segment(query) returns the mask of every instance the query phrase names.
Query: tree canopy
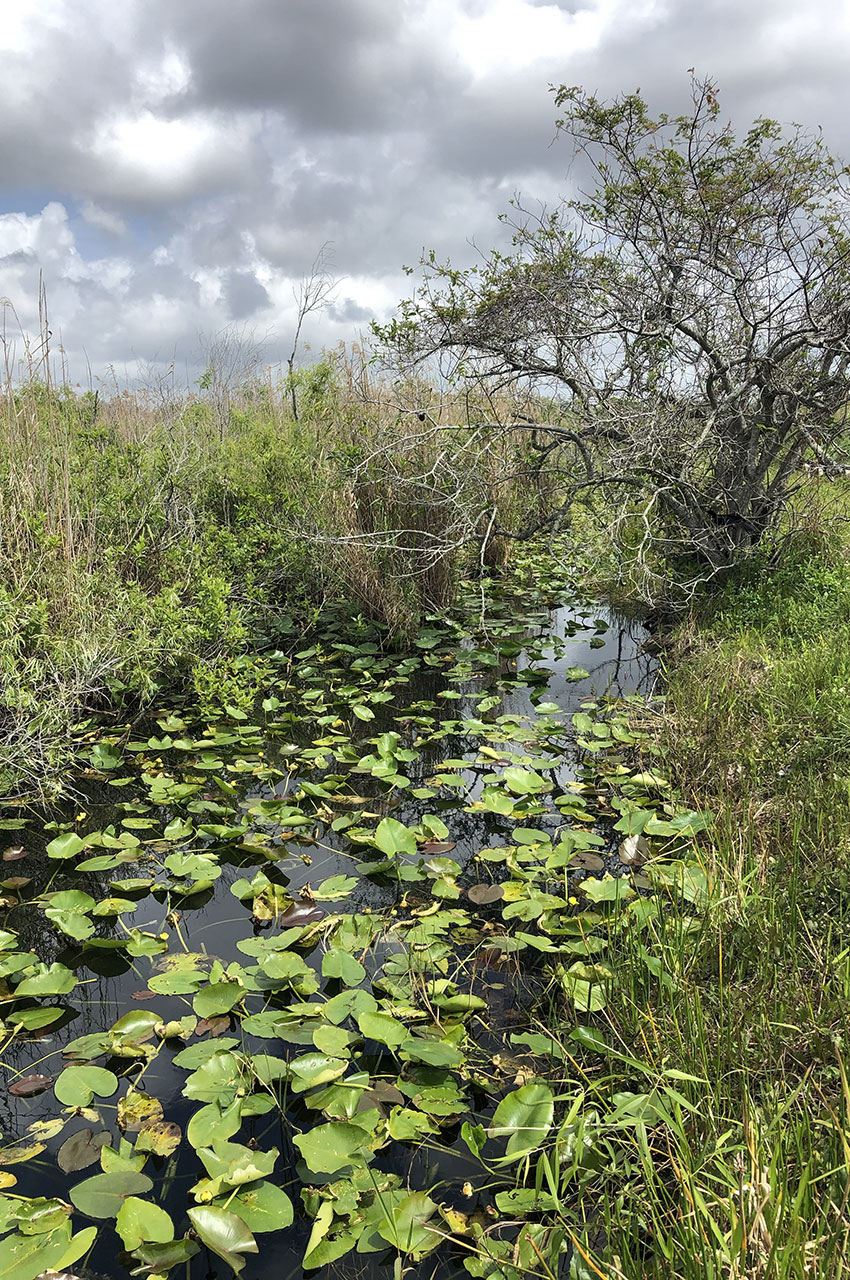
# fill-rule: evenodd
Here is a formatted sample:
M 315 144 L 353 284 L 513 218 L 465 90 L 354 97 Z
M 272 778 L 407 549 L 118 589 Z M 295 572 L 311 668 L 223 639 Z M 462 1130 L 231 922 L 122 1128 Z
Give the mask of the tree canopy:
M 832 157 L 821 135 L 759 118 L 742 137 L 721 116 L 717 92 L 710 81 L 692 80 L 692 109 L 686 115 L 653 117 L 639 92 L 604 102 L 577 87 L 556 89 L 557 133 L 572 144 L 571 180 L 584 186 L 553 208 L 532 212 L 518 197 L 504 218 L 512 229 L 512 246 L 463 271 L 427 258 L 418 290 L 381 334 L 406 361 L 450 355 L 454 370 L 500 387 L 523 379 L 556 392 L 558 419 L 531 428 L 539 465 L 558 469 L 563 505 L 583 496 L 603 501 L 629 521 L 643 526 L 651 554 L 689 562 L 701 576 L 722 574 L 752 550 L 774 526 L 806 463 L 830 474 L 843 467 L 842 441 L 850 373 L 850 210 L 846 170 Z M 561 506 L 547 513 L 550 522 L 563 518 Z

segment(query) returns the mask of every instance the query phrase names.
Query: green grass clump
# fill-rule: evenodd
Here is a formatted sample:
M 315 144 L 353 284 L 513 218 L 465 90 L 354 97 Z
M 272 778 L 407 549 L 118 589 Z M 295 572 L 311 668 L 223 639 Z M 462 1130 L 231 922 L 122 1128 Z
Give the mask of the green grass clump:
M 566 1130 L 547 1157 L 553 1176 L 544 1182 L 577 1240 L 576 1276 L 621 1280 L 637 1276 L 681 1280 L 845 1280 L 850 1274 L 850 1091 L 847 1080 L 850 1020 L 850 564 L 836 525 L 825 536 L 792 542 L 777 566 L 738 580 L 696 607 L 668 647 L 664 699 L 647 722 L 675 794 L 687 807 L 715 815 L 700 853 L 711 896 L 684 919 L 677 909 L 619 934 L 605 1008 L 591 1018 L 575 1009 L 565 1025 L 561 996 L 542 1020 L 551 1028 L 560 1012 L 565 1059 L 573 1065 L 563 1089 L 580 1086 L 598 1101 L 597 1129 L 577 1137 Z M 576 1052 L 576 1024 L 588 1023 L 608 1041 L 608 1061 Z

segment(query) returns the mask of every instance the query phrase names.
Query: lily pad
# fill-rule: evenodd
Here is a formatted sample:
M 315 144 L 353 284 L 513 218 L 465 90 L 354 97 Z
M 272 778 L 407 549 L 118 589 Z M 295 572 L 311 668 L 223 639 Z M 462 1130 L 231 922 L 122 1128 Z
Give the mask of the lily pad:
M 70 1189 L 69 1195 L 74 1206 L 87 1216 L 100 1219 L 116 1217 L 127 1197 L 143 1195 L 152 1189 L 153 1183 L 149 1177 L 141 1172 L 124 1172 L 102 1173 L 85 1180 Z

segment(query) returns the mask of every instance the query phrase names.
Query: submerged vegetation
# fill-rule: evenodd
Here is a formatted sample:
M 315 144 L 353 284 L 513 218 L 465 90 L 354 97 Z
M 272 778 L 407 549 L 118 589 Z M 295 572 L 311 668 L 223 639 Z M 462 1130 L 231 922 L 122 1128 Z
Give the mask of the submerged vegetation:
M 660 313 L 640 310 L 648 288 L 609 255 L 594 257 L 595 302 L 616 287 L 641 313 L 616 382 L 576 381 L 566 402 L 525 381 L 543 294 L 589 258 L 553 223 L 529 261 L 493 259 L 483 301 L 462 272 L 436 276 L 465 300 L 427 297 L 386 335 L 413 349 L 426 312 L 446 350 L 468 343 L 466 374 L 447 387 L 340 351 L 277 379 L 238 359 L 206 371 L 195 393 L 179 397 L 170 383 L 111 397 L 55 385 L 47 359 L 5 387 L 0 419 L 0 1280 L 73 1276 L 347 1276 L 567 1280 L 845 1280 L 850 1274 L 850 1090 L 846 1065 L 850 992 L 850 582 L 843 469 L 846 310 L 825 285 L 824 255 L 809 237 L 805 334 L 785 352 L 798 320 L 779 267 L 735 284 L 732 249 L 763 257 L 753 183 L 802 217 L 829 216 L 825 246 L 844 263 L 840 222 L 802 198 L 799 168 L 827 183 L 831 163 L 818 145 L 802 151 L 762 122 L 737 150 L 705 88 L 691 130 L 697 158 L 684 174 L 685 121 L 651 121 L 635 96 L 613 108 L 561 91 L 590 129 L 586 145 L 628 137 L 618 180 L 586 208 L 606 233 L 648 183 L 700 181 L 701 209 L 675 183 L 661 229 L 737 214 L 709 245 L 710 282 L 743 316 L 706 303 L 709 332 L 689 363 L 679 273 Z M 674 268 L 644 226 L 645 270 Z M 628 606 L 654 601 L 655 637 Z M 753 311 L 763 284 L 773 299 L 763 325 Z M 473 378 L 475 351 L 498 363 Z

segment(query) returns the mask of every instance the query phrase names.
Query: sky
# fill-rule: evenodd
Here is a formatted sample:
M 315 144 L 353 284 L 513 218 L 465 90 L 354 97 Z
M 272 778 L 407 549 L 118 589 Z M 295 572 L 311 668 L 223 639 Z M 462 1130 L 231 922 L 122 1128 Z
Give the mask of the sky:
M 654 111 L 683 112 L 689 104 L 689 68 L 717 82 L 724 116 L 745 127 L 759 114 L 823 129 L 830 147 L 850 160 L 850 2 L 842 0 L 340 0 L 4 0 L 0 32 L 0 291 L 7 353 L 14 363 L 37 344 L 40 279 L 44 284 L 54 355 L 79 385 L 132 385 L 175 369 L 178 381 L 196 379 L 217 336 L 230 331 L 275 365 L 291 351 L 298 288 L 323 245 L 338 284 L 327 306 L 304 322 L 302 359 L 367 334 L 371 318 L 387 319 L 412 287 L 402 268 L 416 265 L 425 250 L 464 266 L 505 235 L 497 218 L 517 192 L 527 201 L 555 202 L 568 191 L 569 151 L 555 136 L 551 85 L 580 84 L 604 97 L 640 88 Z

